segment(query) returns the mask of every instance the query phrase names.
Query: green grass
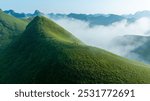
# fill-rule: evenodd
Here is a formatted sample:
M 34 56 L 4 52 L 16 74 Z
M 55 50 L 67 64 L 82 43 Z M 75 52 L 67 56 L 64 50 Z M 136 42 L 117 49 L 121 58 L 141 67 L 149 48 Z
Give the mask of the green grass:
M 150 83 L 150 66 L 123 58 L 119 56 L 113 54 L 101 49 L 85 45 L 70 33 L 52 21 L 46 18 L 42 17 L 36 17 L 27 27 L 23 34 L 7 48 L 0 54 L 0 83 L 46 83 L 44 84 L 51 83 L 65 83 L 69 84 L 74 83 L 84 84 L 85 83 L 120 83 Z
M 6 14 L 2 11 L 0 11 L 0 49 L 4 48 L 6 46 L 10 43 L 11 43 L 12 40 L 19 35 L 25 30 L 27 23 L 27 22 L 21 20 L 7 14 Z
M 44 17 L 40 17 L 38 16 L 34 19 L 33 20 L 30 24 L 29 22 L 29 26 L 28 24 L 26 32 L 27 34 L 24 35 L 27 36 L 27 35 L 34 38 L 41 37 L 49 38 L 59 41 L 66 42 L 75 43 L 73 42 L 78 43 L 82 43 L 81 41 L 74 37 L 71 33 L 67 31 L 63 28 L 52 21 Z

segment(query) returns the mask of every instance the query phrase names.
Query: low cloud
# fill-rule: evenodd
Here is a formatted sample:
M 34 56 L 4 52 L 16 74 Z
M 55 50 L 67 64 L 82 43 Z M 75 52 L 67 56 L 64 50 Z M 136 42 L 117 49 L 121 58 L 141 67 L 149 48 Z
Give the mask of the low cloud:
M 58 24 L 62 26 L 69 31 L 75 36 L 81 40 L 85 43 L 89 45 L 97 47 L 102 48 L 109 51 L 122 56 L 126 56 L 130 51 L 136 48 L 140 45 L 141 45 L 143 41 L 139 42 L 138 41 L 136 45 L 130 45 L 125 47 L 123 46 L 118 46 L 116 42 L 113 42 L 114 39 L 120 36 L 129 35 L 137 35 L 146 36 L 150 35 L 150 18 L 143 18 L 139 19 L 134 22 L 128 22 L 127 20 L 123 20 L 118 22 L 112 23 L 111 25 L 105 26 L 101 25 L 92 27 L 90 27 L 88 22 L 86 22 L 78 20 L 66 18 L 64 19 L 55 20 Z

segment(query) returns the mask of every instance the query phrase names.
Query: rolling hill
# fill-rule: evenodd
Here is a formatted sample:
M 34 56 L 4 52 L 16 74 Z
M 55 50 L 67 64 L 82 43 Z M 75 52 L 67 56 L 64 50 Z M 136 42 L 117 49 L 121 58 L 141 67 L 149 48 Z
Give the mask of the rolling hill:
M 7 14 L 5 14 L 1 9 L 0 12 L 0 49 L 4 48 L 8 44 L 17 36 L 21 34 L 25 29 L 27 24 L 27 22 L 21 20 Z
M 123 58 L 108 52 L 102 49 L 97 48 L 86 45 L 79 40 L 70 33 L 63 28 L 52 21 L 44 17 L 36 16 L 30 23 L 26 28 L 23 34 L 14 41 L 4 51 L 0 53 L 0 83 L 23 83 L 36 84 L 34 83 L 54 84 L 58 83 L 59 84 L 68 84 L 77 83 L 81 84 L 88 83 L 150 83 L 150 66 Z

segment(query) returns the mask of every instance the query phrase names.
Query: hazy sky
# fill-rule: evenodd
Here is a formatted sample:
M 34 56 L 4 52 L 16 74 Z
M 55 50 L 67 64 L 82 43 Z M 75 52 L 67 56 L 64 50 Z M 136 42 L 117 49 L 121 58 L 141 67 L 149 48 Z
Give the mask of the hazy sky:
M 32 12 L 36 9 L 37 9 L 43 12 L 47 13 L 51 12 L 64 13 L 68 13 L 72 12 L 77 13 L 114 13 L 116 14 L 133 13 L 137 11 L 148 10 L 150 10 L 150 0 L 0 0 L 0 8 L 4 10 L 9 9 L 13 9 L 18 12 Z

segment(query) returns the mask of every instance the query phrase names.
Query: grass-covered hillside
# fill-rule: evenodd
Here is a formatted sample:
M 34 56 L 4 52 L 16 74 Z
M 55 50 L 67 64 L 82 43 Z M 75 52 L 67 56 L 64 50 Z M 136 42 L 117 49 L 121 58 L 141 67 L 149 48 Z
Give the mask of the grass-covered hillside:
M 70 83 L 127 83 L 150 83 L 150 66 L 123 58 L 113 54 L 101 49 L 85 45 L 70 33 L 52 21 L 44 17 L 36 17 L 27 27 L 23 34 L 14 42 L 0 54 L 0 83 Z
M 24 31 L 27 24 L 27 22 L 21 20 L 7 14 L 5 14 L 1 9 L 0 11 L 0 49 L 5 48 L 3 47 L 8 45 L 6 44 L 9 44 L 15 37 L 19 35 Z

